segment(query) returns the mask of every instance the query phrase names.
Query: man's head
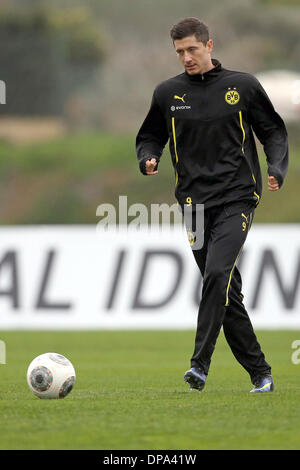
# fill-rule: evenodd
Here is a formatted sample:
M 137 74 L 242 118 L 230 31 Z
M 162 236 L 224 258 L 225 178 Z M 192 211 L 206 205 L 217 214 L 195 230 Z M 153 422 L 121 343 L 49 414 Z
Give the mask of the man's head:
M 210 54 L 213 47 L 213 41 L 209 37 L 209 32 L 207 26 L 198 19 L 193 17 L 191 18 L 186 18 L 180 21 L 172 27 L 170 34 L 177 54 L 180 60 L 188 74 L 192 75 L 206 72 L 213 67 Z

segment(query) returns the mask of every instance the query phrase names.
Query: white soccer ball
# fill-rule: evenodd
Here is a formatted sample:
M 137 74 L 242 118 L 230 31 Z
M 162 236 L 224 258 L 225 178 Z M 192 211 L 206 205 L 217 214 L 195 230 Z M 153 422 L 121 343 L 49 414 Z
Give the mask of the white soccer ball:
M 50 352 L 37 356 L 30 364 L 27 371 L 27 382 L 31 391 L 40 398 L 50 399 L 59 398 L 63 398 L 70 393 L 74 386 L 76 378 L 75 370 L 71 362 L 65 357 L 59 354 Z

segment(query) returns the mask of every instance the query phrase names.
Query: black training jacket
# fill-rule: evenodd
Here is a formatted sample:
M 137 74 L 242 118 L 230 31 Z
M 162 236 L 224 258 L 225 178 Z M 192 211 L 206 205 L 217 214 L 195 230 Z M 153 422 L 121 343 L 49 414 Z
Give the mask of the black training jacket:
M 257 79 L 251 74 L 224 69 L 218 60 L 212 59 L 214 68 L 204 74 L 190 75 L 185 72 L 158 85 L 154 92 L 150 109 L 138 133 L 136 140 L 136 147 L 140 170 L 145 174 L 145 161 L 154 156 L 158 163 L 168 139 L 175 175 L 175 195 L 180 205 L 202 203 L 207 208 L 242 199 L 252 200 L 256 205 L 259 201 L 262 189 L 262 178 L 253 131 L 262 144 L 267 158 L 268 174 L 276 177 L 281 187 L 287 171 L 288 163 L 288 146 L 287 133 L 283 120 L 276 112 L 266 93 Z

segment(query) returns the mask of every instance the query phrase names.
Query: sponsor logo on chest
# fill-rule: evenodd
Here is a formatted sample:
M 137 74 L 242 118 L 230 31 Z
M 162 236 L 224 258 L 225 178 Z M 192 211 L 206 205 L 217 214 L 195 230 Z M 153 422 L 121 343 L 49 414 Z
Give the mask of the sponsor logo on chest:
M 171 106 L 171 111 L 182 110 L 187 110 L 191 109 L 191 106 L 186 104 L 186 99 L 187 95 L 185 92 L 181 97 L 179 94 L 175 94 L 172 98 L 178 102 L 182 102 L 180 104 L 172 105 Z

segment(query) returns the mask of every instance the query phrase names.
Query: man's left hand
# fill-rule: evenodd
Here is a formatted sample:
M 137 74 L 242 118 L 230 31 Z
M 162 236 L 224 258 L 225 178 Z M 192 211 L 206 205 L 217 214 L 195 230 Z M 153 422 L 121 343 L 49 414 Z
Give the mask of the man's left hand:
M 271 191 L 275 191 L 279 190 L 279 184 L 277 179 L 273 176 L 268 176 L 268 190 Z

